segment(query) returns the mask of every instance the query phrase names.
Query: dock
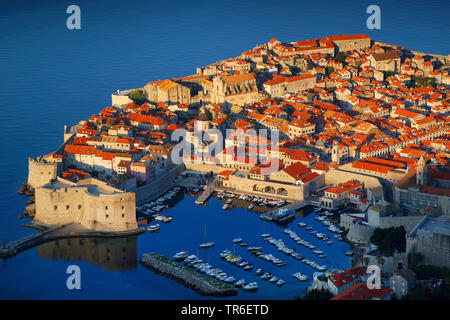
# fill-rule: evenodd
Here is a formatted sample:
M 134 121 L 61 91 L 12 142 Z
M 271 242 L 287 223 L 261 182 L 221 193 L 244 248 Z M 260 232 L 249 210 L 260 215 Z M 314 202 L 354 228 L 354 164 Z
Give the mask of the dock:
M 197 199 L 195 202 L 198 205 L 203 205 L 214 192 L 215 190 L 214 185 L 214 181 L 212 181 Z
M 0 258 L 4 258 L 4 259 L 13 257 L 26 250 L 46 242 L 62 238 L 87 236 L 96 237 L 117 237 L 143 233 L 146 230 L 140 228 L 132 230 L 116 232 L 96 231 L 87 229 L 76 223 L 68 223 L 63 225 L 51 226 L 53 227 L 37 225 L 36 226 L 30 225 L 38 229 L 43 230 L 11 242 L 7 244 L 5 248 L 0 248 Z
M 288 204 L 280 208 L 274 209 L 276 210 L 269 211 L 260 215 L 260 218 L 264 220 L 271 221 L 277 221 L 277 212 L 280 210 L 285 210 L 283 209 L 289 210 L 296 211 L 305 207 L 309 205 L 309 201 L 305 200 L 301 200 L 303 201 L 300 201 Z

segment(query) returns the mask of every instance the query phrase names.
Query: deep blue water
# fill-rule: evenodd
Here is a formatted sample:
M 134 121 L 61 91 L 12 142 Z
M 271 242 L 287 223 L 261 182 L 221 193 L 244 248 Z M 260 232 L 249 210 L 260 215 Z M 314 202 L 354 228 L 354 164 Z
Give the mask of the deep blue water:
M 449 1 L 380 1 L 376 3 L 369 1 L 340 2 L 336 1 L 309 2 L 297 1 L 219 1 L 24 1 L 0 1 L 0 109 L 2 117 L 0 128 L 0 238 L 12 240 L 30 233 L 30 229 L 21 226 L 27 219 L 18 220 L 17 216 L 23 212 L 25 197 L 17 195 L 17 188 L 25 180 L 27 172 L 27 157 L 51 152 L 62 143 L 63 124 L 71 124 L 88 117 L 110 103 L 110 95 L 114 90 L 141 87 L 151 80 L 183 76 L 195 73 L 195 68 L 222 59 L 235 56 L 259 43 L 267 42 L 273 36 L 284 42 L 322 37 L 332 34 L 366 33 L 376 40 L 399 44 L 408 48 L 432 53 L 449 54 L 449 31 L 448 15 L 450 5 Z M 177 284 L 154 275 L 138 266 L 130 271 L 106 271 L 85 259 L 79 262 L 85 279 L 82 292 L 71 292 L 65 289 L 65 269 L 70 261 L 42 259 L 35 248 L 8 260 L 0 269 L 0 298 L 197 298 L 196 294 Z M 225 244 L 233 238 L 234 234 L 243 236 L 247 242 L 259 237 L 262 222 L 257 216 L 239 211 L 223 214 L 213 200 L 206 209 L 198 210 L 187 197 L 186 208 L 178 206 L 170 213 L 178 219 L 155 236 L 147 234 L 137 239 L 137 257 L 150 249 L 172 254 L 179 249 L 196 248 L 206 218 L 209 230 L 218 229 L 216 242 Z M 377 4 L 381 7 L 382 30 L 366 30 L 366 7 L 371 4 Z M 264 288 L 251 297 L 289 298 L 302 292 L 302 285 L 292 288 L 287 285 L 281 289 L 268 292 Z M 81 8 L 81 30 L 67 30 L 66 25 L 66 7 L 77 3 Z M 220 219 L 231 219 L 227 228 L 219 228 Z M 335 262 L 344 266 L 349 262 L 340 258 Z M 180 224 L 183 215 L 186 224 Z

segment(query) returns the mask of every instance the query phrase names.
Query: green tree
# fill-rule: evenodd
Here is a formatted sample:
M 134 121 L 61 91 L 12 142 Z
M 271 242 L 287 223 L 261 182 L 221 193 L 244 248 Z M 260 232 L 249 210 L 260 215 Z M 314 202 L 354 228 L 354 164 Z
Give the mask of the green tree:
M 310 60 L 307 61 L 307 66 L 308 70 L 312 70 L 315 66 L 315 64 Z
M 326 75 L 328 75 L 328 76 L 335 71 L 334 67 L 326 67 L 325 72 L 326 70 Z
M 130 99 L 132 99 L 136 104 L 140 105 L 145 102 L 146 99 L 144 94 L 142 90 L 137 89 L 132 91 L 131 92 L 129 95 Z
M 406 237 L 405 239 L 406 232 L 403 226 L 398 227 L 394 227 L 382 229 L 380 228 L 375 229 L 370 239 L 370 242 L 377 245 L 382 255 L 387 256 L 392 256 L 395 251 L 404 252 L 406 248 Z
M 346 54 L 343 52 L 338 52 L 336 56 L 335 55 L 335 60 L 339 62 L 344 63 L 346 58 Z
M 304 295 L 303 300 L 330 300 L 333 296 L 332 292 L 331 294 L 327 289 L 312 289 L 314 290 L 310 290 Z

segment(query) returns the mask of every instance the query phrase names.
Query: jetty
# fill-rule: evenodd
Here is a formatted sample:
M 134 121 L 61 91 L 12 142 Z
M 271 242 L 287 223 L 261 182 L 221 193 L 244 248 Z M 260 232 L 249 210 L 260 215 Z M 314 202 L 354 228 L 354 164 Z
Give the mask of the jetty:
M 144 233 L 145 229 L 140 228 L 132 230 L 115 232 L 99 231 L 87 229 L 76 223 L 70 223 L 54 226 L 49 226 L 31 223 L 30 226 L 40 230 L 35 233 L 8 243 L 5 247 L 0 248 L 0 258 L 10 258 L 26 250 L 39 245 L 45 242 L 63 238 L 76 237 L 117 237 L 126 236 Z
M 207 275 L 202 275 L 189 268 L 178 263 L 162 255 L 151 252 L 143 255 L 140 261 L 141 264 L 148 269 L 158 274 L 163 275 L 180 283 L 187 287 L 192 289 L 203 296 L 211 296 L 224 297 L 237 295 L 237 289 L 224 282 Z
M 277 213 L 281 210 L 291 210 L 295 212 L 296 211 L 305 207 L 310 204 L 308 200 L 301 200 L 303 201 L 294 202 L 286 205 L 280 208 L 278 208 L 274 210 L 266 212 L 260 215 L 260 218 L 264 220 L 277 222 L 278 218 L 278 217 Z
M 209 183 L 207 187 L 197 199 L 195 202 L 198 205 L 203 205 L 214 192 L 215 190 L 214 185 L 214 181 L 213 181 Z

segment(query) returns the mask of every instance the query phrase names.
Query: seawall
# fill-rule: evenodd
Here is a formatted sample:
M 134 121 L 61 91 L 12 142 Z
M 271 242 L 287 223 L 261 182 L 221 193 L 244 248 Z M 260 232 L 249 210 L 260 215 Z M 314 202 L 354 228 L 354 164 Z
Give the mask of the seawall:
M 221 281 L 209 276 L 199 274 L 189 268 L 171 260 L 164 256 L 154 253 L 143 254 L 140 262 L 143 266 L 156 273 L 163 275 L 180 283 L 185 286 L 194 290 L 204 296 L 216 296 L 221 297 L 237 295 L 237 289 Z

